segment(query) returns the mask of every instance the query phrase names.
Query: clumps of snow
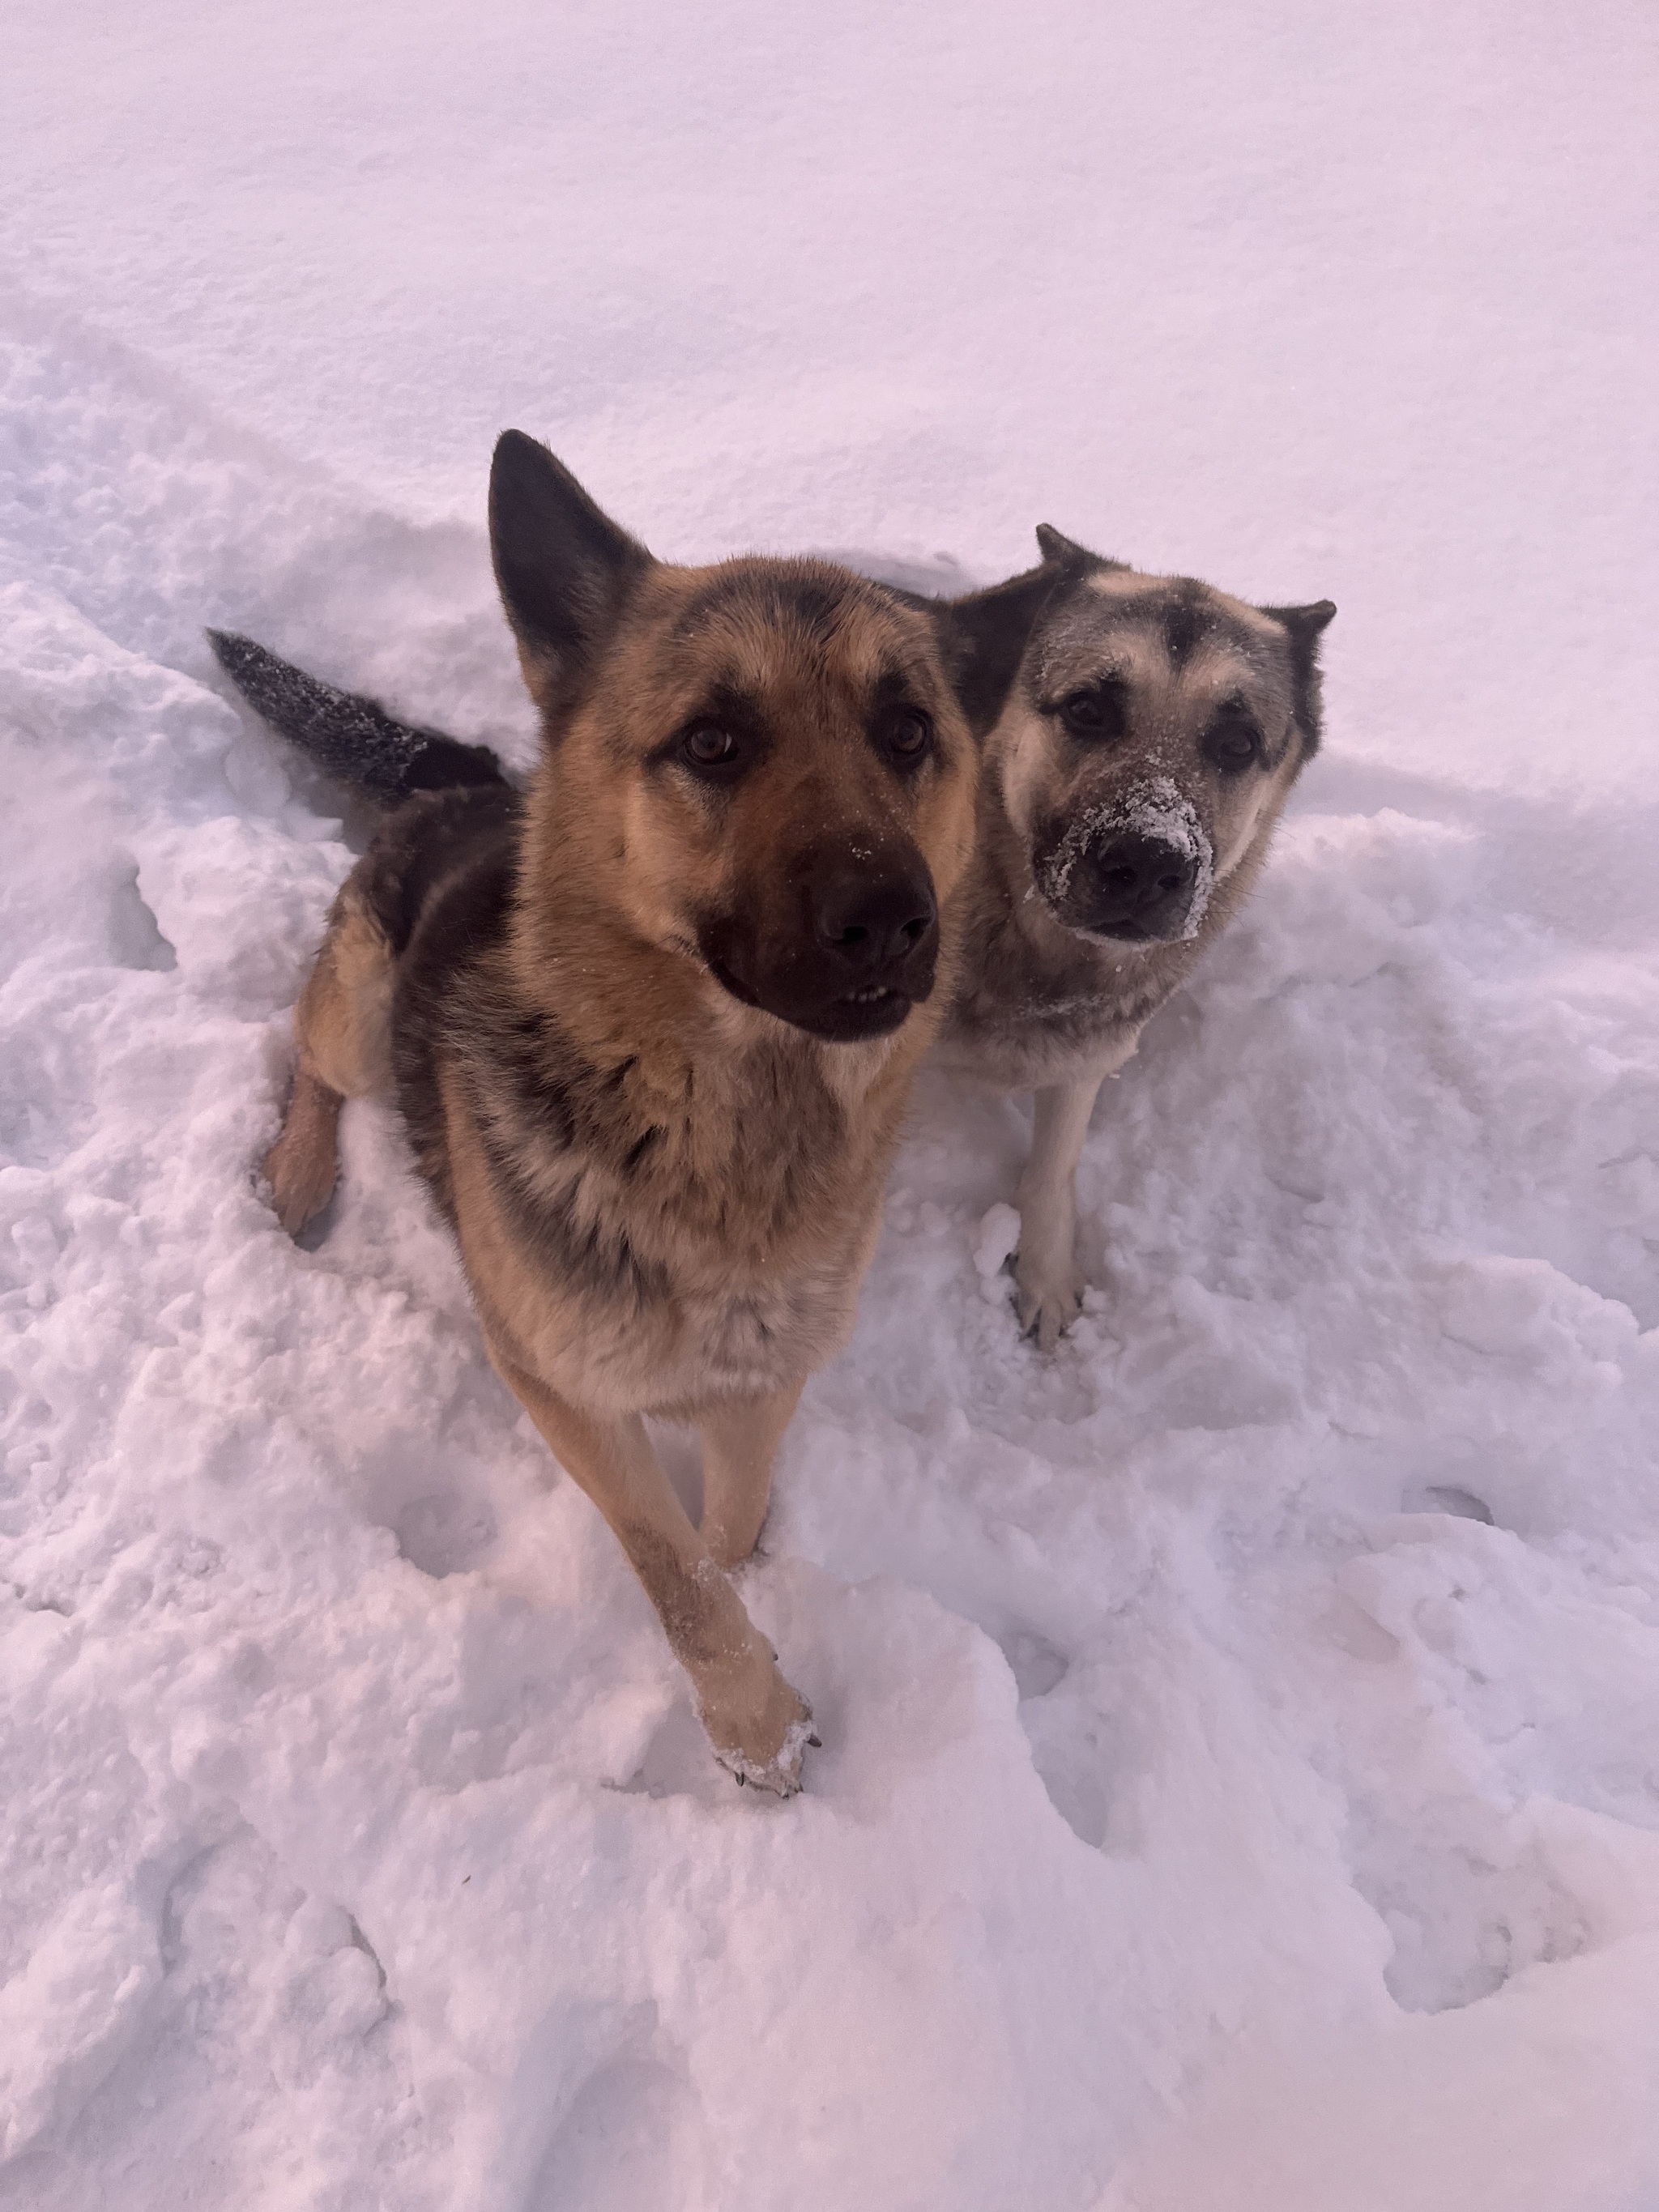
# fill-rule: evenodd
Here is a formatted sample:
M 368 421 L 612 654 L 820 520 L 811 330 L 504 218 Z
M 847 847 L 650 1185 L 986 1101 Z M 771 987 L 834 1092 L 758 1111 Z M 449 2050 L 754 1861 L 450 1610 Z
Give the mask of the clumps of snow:
M 1640 442 L 1654 297 L 1627 196 L 1650 99 L 1637 9 L 1588 9 L 1546 54 L 1523 12 L 1309 12 L 1050 10 L 820 11 L 795 27 L 797 68 L 728 10 L 571 9 L 257 10 L 67 9 L 27 0 L 7 17 L 9 192 L 0 196 L 0 2204 L 130 2212 L 768 2212 L 789 2204 L 957 2212 L 1624 2212 L 1659 2203 L 1659 926 L 1646 647 L 1655 578 Z M 824 543 L 958 547 L 986 579 L 1024 565 L 1040 486 L 1065 487 L 1062 528 L 1265 597 L 1333 592 L 1328 729 L 1249 907 L 1103 1100 L 1078 1176 L 1085 1310 L 1052 1361 L 1021 1343 L 999 1268 L 1030 1113 L 928 1078 L 917 1095 L 854 1342 L 804 1395 L 744 1600 L 818 1717 L 803 1792 L 761 1805 L 718 1766 L 617 1543 L 490 1371 L 452 1248 L 385 1113 L 348 1109 L 340 1195 L 312 1250 L 283 1237 L 253 1185 L 289 1079 L 296 981 L 352 852 L 294 758 L 229 703 L 201 625 L 245 629 L 408 714 L 533 758 L 536 738 L 478 527 L 489 440 L 508 421 L 545 433 L 622 518 L 676 556 Z M 1070 129 L 1075 191 L 1039 155 L 1112 77 L 1115 130 Z M 671 1431 L 664 1455 L 695 1503 L 696 1455 Z M 1070 272 L 1110 264 L 1097 319 Z
M 327 820 L 220 767 L 240 726 L 221 700 L 38 587 L 17 599 L 9 725 L 0 1054 L 0 1349 L 11 1372 L 0 1505 L 4 1540 L 0 2127 L 32 2212 L 78 2212 L 116 2176 L 133 2212 L 161 2212 L 187 2172 L 228 2208 L 302 2142 L 312 2203 L 423 2212 L 690 2203 L 1095 2204 L 1109 2183 L 1138 2207 L 1222 2201 L 1249 2136 L 1249 2051 L 1274 2051 L 1277 2204 L 1363 2202 L 1328 2099 L 1404 2203 L 1433 2161 L 1407 2126 L 1418 2083 L 1540 2075 L 1559 2004 L 1572 2026 L 1571 2100 L 1527 2153 L 1558 2178 L 1589 2142 L 1618 2146 L 1615 2203 L 1648 2201 L 1659 2169 L 1641 2053 L 1659 2046 L 1649 1712 L 1659 1649 L 1653 1434 L 1659 1431 L 1659 1184 L 1646 1172 L 1659 1085 L 1652 916 L 1602 863 L 1622 819 L 1505 798 L 1317 763 L 1256 898 L 1109 1095 L 1079 1170 L 1085 1311 L 1053 1362 L 1020 1341 L 1004 1279 L 1026 1112 L 925 1082 L 849 1352 L 811 1386 L 781 1452 L 774 1512 L 744 1598 L 818 1719 L 801 1794 L 763 1809 L 711 1759 L 655 1620 L 605 1526 L 491 1375 L 454 1258 L 383 1111 L 349 1109 L 333 1223 L 312 1252 L 281 1235 L 252 1179 L 289 1079 L 292 994 L 350 854 Z M 1495 2108 L 1479 2111 L 1488 2205 L 1578 2205 L 1527 2194 Z M 595 2144 L 635 2127 L 673 2147 L 672 2166 L 605 2165 Z M 1576 902 L 1542 927 L 1535 902 L 1565 872 Z M 845 2117 L 802 2132 L 802 2081 Z M 135 912 L 176 957 L 133 959 Z
M 1163 846 L 1195 869 L 1191 895 L 1179 941 L 1189 941 L 1198 935 L 1215 884 L 1214 855 L 1211 839 L 1194 805 L 1170 777 L 1159 776 L 1137 782 L 1095 805 L 1080 811 L 1070 823 L 1052 854 L 1045 857 L 1037 872 L 1037 887 L 1051 908 L 1063 908 L 1074 866 L 1091 848 L 1124 834 L 1138 835 Z
M 1020 1230 L 1020 1215 L 1015 1206 L 1000 1201 L 988 1208 L 981 1222 L 974 1255 L 974 1265 L 986 1295 L 994 1301 L 1006 1299 L 1006 1289 L 1000 1280 L 1008 1260 L 1018 1249 Z
M 1408 2201 L 1471 2125 L 1490 2208 L 1645 2203 L 1659 2185 L 1647 2055 L 1659 2046 L 1650 1709 L 1658 1658 L 1658 1012 L 1640 805 L 1579 808 L 1316 762 L 1255 898 L 1108 1096 L 1079 1170 L 1085 1312 L 1052 1362 L 1020 1340 L 1004 1276 L 1028 1113 L 928 1078 L 919 1092 L 852 1346 L 805 1395 L 744 1599 L 817 1717 L 802 1793 L 763 1808 L 711 1759 L 653 1613 L 604 1525 L 491 1374 L 455 1260 L 385 1112 L 347 1109 L 340 1195 L 314 1250 L 282 1236 L 252 1182 L 290 1073 L 292 996 L 350 854 L 332 823 L 232 753 L 269 743 L 210 690 L 210 665 L 132 650 L 40 580 L 9 591 L 15 655 L 0 678 L 11 813 L 0 824 L 0 1348 L 12 1382 L 0 1462 L 0 1753 L 10 1792 L 0 1844 L 0 2176 L 34 2212 L 76 2212 L 114 2185 L 134 2212 L 163 2212 L 186 2173 L 214 2204 L 252 2205 L 303 2143 L 308 2203 L 404 2212 L 636 2212 L 649 2202 L 1094 2207 L 1109 2185 L 1138 2209 L 1223 2201 L 1258 2152 L 1256 2054 L 1272 2052 L 1275 2212 Z M 1548 2077 L 1569 2022 L 1568 2087 L 1519 2154 L 1482 2082 Z M 401 543 L 416 660 L 453 615 L 415 534 Z M 1601 2200 L 1561 2182 L 1594 2143 L 1617 2164 Z M 237 479 L 243 526 L 280 540 L 280 521 Z M 606 2162 L 614 2131 L 669 2148 Z M 154 424 L 102 397 L 140 447 Z M 802 2130 L 804 2081 L 833 2118 Z M 696 1455 L 663 1448 L 694 1499 Z M 471 684 L 422 702 L 451 721 Z

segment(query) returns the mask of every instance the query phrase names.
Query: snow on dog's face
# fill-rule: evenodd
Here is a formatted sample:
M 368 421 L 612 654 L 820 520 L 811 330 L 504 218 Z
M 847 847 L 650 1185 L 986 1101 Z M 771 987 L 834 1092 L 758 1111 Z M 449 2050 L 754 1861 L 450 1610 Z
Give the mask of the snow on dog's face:
M 1319 738 L 1318 636 L 1336 611 L 1328 600 L 1299 608 L 1256 608 L 1190 579 L 1146 576 L 1097 557 L 1045 527 L 1038 535 L 1054 580 L 988 749 L 1008 817 L 1029 858 L 1034 892 L 1063 928 L 1092 939 L 1152 944 L 1197 936 L 1212 893 L 1262 840 Z

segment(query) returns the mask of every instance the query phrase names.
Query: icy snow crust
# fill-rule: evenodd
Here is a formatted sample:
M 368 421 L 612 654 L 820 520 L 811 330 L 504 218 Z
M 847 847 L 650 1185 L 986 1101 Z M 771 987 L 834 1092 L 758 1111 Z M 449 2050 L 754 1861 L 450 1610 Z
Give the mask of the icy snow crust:
M 1638 2212 L 1659 2201 L 1659 825 L 1647 778 L 1654 574 L 1646 481 L 1652 21 L 1636 9 L 866 10 L 329 9 L 116 10 L 21 0 L 9 15 L 0 235 L 1 822 L 0 1513 L 0 2205 L 33 2211 L 747 2212 L 869 2205 L 884 2212 Z M 819 543 L 958 580 L 1024 566 L 1039 516 L 1159 571 L 1194 571 L 1257 599 L 1334 597 L 1328 736 L 1249 910 L 1103 1100 L 1079 1176 L 1088 1310 L 1052 1364 L 1017 1340 L 1003 1275 L 1024 1110 L 925 1086 L 852 1348 L 806 1392 L 747 1597 L 817 1715 L 805 1795 L 772 1804 L 719 1770 L 618 1550 L 489 1373 L 456 1266 L 380 1112 L 347 1114 L 344 1188 L 322 1238 L 289 1245 L 249 1183 L 279 1109 L 296 979 L 349 855 L 325 795 L 230 705 L 198 631 L 211 621 L 523 764 L 530 730 L 478 527 L 489 438 L 508 421 L 545 434 L 647 543 L 679 556 Z

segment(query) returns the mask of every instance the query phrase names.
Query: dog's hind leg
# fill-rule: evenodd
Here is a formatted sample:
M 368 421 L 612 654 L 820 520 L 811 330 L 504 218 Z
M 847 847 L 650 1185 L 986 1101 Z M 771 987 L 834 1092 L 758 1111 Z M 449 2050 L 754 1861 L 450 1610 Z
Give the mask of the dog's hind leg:
M 360 884 L 361 866 L 344 884 L 332 908 L 324 943 L 301 994 L 295 1016 L 298 1061 L 295 1086 L 281 1133 L 262 1164 L 276 1214 L 289 1234 L 297 1235 L 331 1195 L 337 1175 L 338 1115 L 344 1098 L 386 1091 L 391 1082 L 390 1018 L 392 968 L 392 947 Z
M 1017 1309 L 1023 1330 L 1036 1334 L 1041 1350 L 1048 1352 L 1077 1315 L 1083 1286 L 1075 1256 L 1077 1167 L 1103 1073 L 1097 1070 L 1073 1082 L 1042 1090 L 1036 1093 L 1032 1151 L 1017 1194 L 1021 1231 L 1015 1267 Z
M 700 1716 L 719 1759 L 739 1779 L 788 1796 L 799 1789 L 802 1759 L 811 1737 L 811 1710 L 781 1674 L 768 1640 L 755 1628 L 725 1573 L 691 1524 L 654 1455 L 641 1417 L 596 1415 L 557 1395 L 491 1341 L 491 1361 L 527 1410 L 562 1466 L 595 1503 L 618 1539 L 659 1618 L 676 1656 L 691 1679 Z
M 803 1383 L 798 1382 L 766 1397 L 721 1405 L 702 1413 L 700 1421 L 703 1446 L 703 1508 L 701 1534 L 713 1558 L 723 1568 L 733 1567 L 749 1558 L 753 1551 L 768 1510 L 773 1462 L 778 1444 L 799 1401 Z
M 283 1229 L 296 1237 L 310 1219 L 328 1202 L 337 1178 L 337 1125 L 343 1098 L 301 1066 L 298 1070 L 281 1134 L 263 1161 L 262 1171 L 270 1186 L 272 1206 Z

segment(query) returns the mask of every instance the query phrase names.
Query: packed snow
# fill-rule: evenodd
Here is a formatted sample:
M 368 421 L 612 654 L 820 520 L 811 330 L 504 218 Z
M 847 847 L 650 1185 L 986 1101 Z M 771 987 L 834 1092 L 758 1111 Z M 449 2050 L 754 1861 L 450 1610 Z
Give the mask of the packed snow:
M 1659 2195 L 1659 842 L 1653 771 L 1653 11 L 1470 0 L 1101 6 L 647 4 L 12 0 L 2 100 L 0 1307 L 7 1388 L 0 1498 L 0 2205 L 37 2212 L 1651 2212 Z M 746 1595 L 820 1723 L 802 1797 L 759 1802 L 713 1764 L 653 1617 L 612 1540 L 488 1370 L 458 1267 L 382 1110 L 348 1109 L 343 1188 L 320 1234 L 291 1245 L 253 1187 L 284 1094 L 296 981 L 361 826 L 231 699 L 200 634 L 216 623 L 525 764 L 532 727 L 492 593 L 480 510 L 490 441 L 509 422 L 545 437 L 619 518 L 667 556 L 817 547 L 944 590 L 1026 565 L 1040 519 L 1112 555 L 1267 602 L 1332 597 L 1327 734 L 1248 911 L 1100 1101 L 1079 1178 L 1087 1310 L 1052 1361 L 1018 1340 L 1005 1272 L 1029 1109 L 923 1080 L 853 1346 L 806 1391 Z

